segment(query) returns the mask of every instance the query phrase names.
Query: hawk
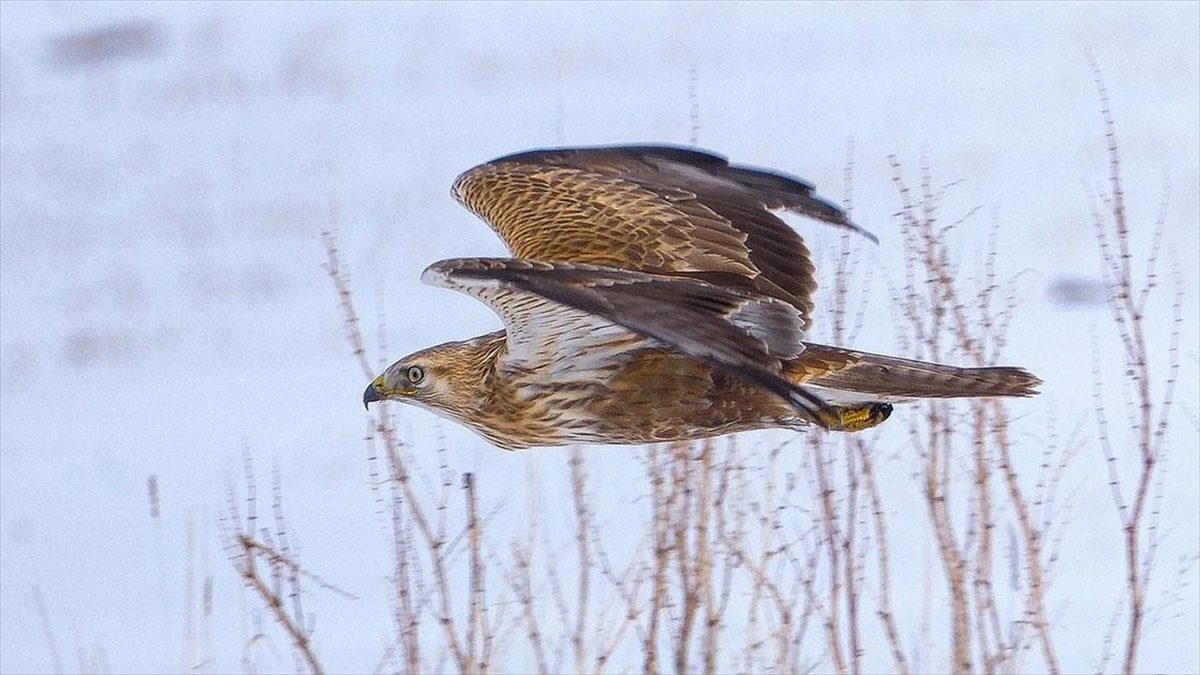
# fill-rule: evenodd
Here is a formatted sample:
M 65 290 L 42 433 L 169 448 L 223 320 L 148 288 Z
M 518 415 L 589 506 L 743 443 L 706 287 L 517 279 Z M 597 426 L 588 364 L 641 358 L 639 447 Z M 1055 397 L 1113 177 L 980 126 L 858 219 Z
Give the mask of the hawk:
M 775 214 L 784 210 L 861 233 L 841 209 L 815 195 L 813 184 L 781 173 L 732 164 L 717 154 L 683 147 L 642 145 L 546 149 L 508 155 L 468 170 L 454 181 L 453 197 L 487 223 L 505 243 L 513 258 L 466 258 L 438 261 L 423 271 L 422 282 L 463 292 L 488 305 L 503 320 L 504 330 L 419 351 L 392 364 L 367 387 L 362 401 L 398 400 L 419 406 L 468 426 L 502 449 L 585 443 L 626 444 L 686 440 L 771 427 L 858 431 L 882 423 L 892 412 L 891 402 L 932 397 L 1029 396 L 1041 381 L 1020 367 L 960 368 L 811 343 L 803 340 L 814 313 L 815 268 L 804 240 Z

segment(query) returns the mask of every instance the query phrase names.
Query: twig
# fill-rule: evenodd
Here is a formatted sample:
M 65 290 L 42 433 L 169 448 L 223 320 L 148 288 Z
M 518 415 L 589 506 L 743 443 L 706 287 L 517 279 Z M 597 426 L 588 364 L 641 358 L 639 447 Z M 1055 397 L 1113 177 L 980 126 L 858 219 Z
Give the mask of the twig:
M 61 675 L 62 671 L 62 666 L 58 646 L 41 591 L 39 586 L 33 584 L 32 591 L 34 600 L 47 642 L 50 653 L 53 670 L 56 675 Z

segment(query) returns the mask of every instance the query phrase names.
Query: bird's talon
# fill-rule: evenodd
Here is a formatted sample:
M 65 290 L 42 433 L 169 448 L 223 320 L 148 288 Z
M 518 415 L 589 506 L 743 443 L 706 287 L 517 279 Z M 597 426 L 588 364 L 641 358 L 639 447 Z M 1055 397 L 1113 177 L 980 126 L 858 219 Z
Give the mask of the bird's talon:
M 890 417 L 893 407 L 890 403 L 882 402 L 873 402 L 857 406 L 838 406 L 834 407 L 837 417 L 836 422 L 828 427 L 832 430 L 855 432 L 875 427 Z

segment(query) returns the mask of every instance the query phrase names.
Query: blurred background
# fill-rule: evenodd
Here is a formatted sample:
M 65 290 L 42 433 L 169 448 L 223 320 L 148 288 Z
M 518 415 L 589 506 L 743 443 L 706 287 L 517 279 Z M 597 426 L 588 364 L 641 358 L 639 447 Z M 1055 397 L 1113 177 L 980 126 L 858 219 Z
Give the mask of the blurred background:
M 1163 289 L 1151 314 L 1169 318 L 1172 292 L 1182 292 L 1181 361 L 1168 467 L 1163 471 L 1161 585 L 1177 596 L 1149 631 L 1142 664 L 1146 670 L 1195 672 L 1200 666 L 1198 595 L 1197 271 L 1200 267 L 1200 5 L 1193 3 L 917 4 L 841 3 L 487 4 L 149 3 L 3 3 L 0 20 L 0 671 L 104 670 L 127 672 L 244 670 L 245 639 L 269 623 L 224 558 L 214 525 L 249 453 L 264 475 L 278 469 L 304 564 L 361 599 L 318 594 L 308 601 L 327 668 L 344 671 L 372 670 L 391 641 L 389 542 L 371 492 L 361 374 L 350 356 L 319 233 L 335 224 L 370 347 L 388 361 L 431 344 L 494 330 L 498 319 L 467 297 L 420 285 L 420 270 L 438 258 L 505 254 L 499 239 L 449 197 L 457 173 L 501 154 L 550 145 L 693 141 L 742 163 L 777 168 L 813 181 L 821 194 L 841 200 L 848 154 L 854 158 L 854 217 L 881 240 L 861 253 L 873 277 L 860 349 L 898 353 L 891 296 L 903 265 L 893 215 L 901 209 L 888 158 L 894 155 L 915 185 L 926 162 L 937 185 L 958 181 L 942 203 L 948 218 L 981 209 L 959 227 L 965 270 L 987 255 L 987 229 L 996 223 L 998 273 L 1014 282 L 1020 304 L 1004 358 L 1044 377 L 1043 396 L 1011 406 L 1035 446 L 1052 414 L 1061 430 L 1092 424 L 1094 364 L 1099 364 L 1109 395 L 1121 402 L 1118 350 L 1105 301 L 1088 201 L 1108 177 L 1106 142 L 1088 55 L 1103 69 L 1117 122 L 1135 246 L 1144 253 L 1164 203 Z M 1124 580 L 1119 535 L 1100 451 L 1087 444 L 1067 481 L 1075 520 L 1048 604 L 1070 669 L 1091 668 Z M 474 472 L 497 529 L 519 526 L 520 496 L 531 473 L 565 466 L 564 450 L 508 454 L 419 410 L 403 410 L 399 427 L 414 449 L 443 443 L 451 470 Z M 642 490 L 626 479 L 642 470 L 629 449 L 605 448 L 591 454 L 597 522 L 620 550 L 621 509 Z M 916 485 L 904 430 L 898 422 L 877 438 L 899 492 Z M 823 263 L 834 259 L 837 235 L 793 220 Z M 265 670 L 293 669 L 284 639 L 277 636 L 256 662 Z M 1149 323 L 1148 342 L 1166 348 L 1170 319 Z M 920 549 L 897 564 L 919 574 Z M 158 495 L 153 518 L 147 484 L 153 475 Z M 634 657 L 613 666 L 637 671 Z

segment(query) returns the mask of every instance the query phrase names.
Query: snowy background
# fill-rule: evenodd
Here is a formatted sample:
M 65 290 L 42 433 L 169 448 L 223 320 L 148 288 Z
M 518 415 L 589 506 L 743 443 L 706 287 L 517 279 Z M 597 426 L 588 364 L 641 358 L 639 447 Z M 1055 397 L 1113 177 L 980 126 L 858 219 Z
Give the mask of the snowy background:
M 1044 396 L 1012 406 L 1026 434 L 1037 437 L 1051 412 L 1064 430 L 1090 420 L 1094 334 L 1110 391 L 1116 390 L 1115 339 L 1103 304 L 1066 305 L 1054 291 L 1065 281 L 1099 281 L 1086 193 L 1107 177 L 1104 138 L 1087 53 L 1104 69 L 1117 121 L 1131 210 L 1142 252 L 1169 183 L 1164 271 L 1177 266 L 1184 295 L 1183 362 L 1166 479 L 1159 583 L 1181 597 L 1152 624 L 1141 664 L 1147 671 L 1199 670 L 1198 609 L 1197 272 L 1200 268 L 1200 12 L 1198 4 L 520 4 L 138 4 L 64 3 L 0 5 L 0 672 L 50 671 L 47 621 L 69 670 L 99 661 L 120 671 L 237 669 L 255 611 L 220 549 L 214 522 L 247 448 L 258 462 L 262 487 L 276 465 L 283 476 L 285 504 L 307 566 L 363 598 L 355 602 L 318 593 L 307 605 L 317 618 L 316 643 L 328 668 L 373 669 L 390 640 L 388 542 L 368 488 L 361 375 L 348 353 L 318 234 L 336 216 L 360 308 L 371 326 L 384 316 L 389 357 L 497 328 L 496 318 L 466 297 L 418 284 L 420 270 L 441 257 L 504 254 L 499 240 L 448 197 L 456 173 L 500 154 L 539 146 L 646 141 L 686 143 L 692 131 L 691 80 L 698 105 L 699 143 L 739 162 L 789 170 L 838 200 L 849 138 L 856 149 L 856 219 L 880 236 L 870 319 L 857 347 L 897 352 L 885 281 L 901 268 L 892 214 L 900 208 L 885 157 L 896 154 L 915 183 L 923 154 L 940 183 L 962 178 L 945 207 L 950 214 L 984 206 L 968 226 L 982 245 L 992 218 L 1000 222 L 1000 273 L 1018 278 L 1022 307 L 1006 357 L 1045 378 Z M 1091 669 L 1124 577 L 1116 521 L 1099 452 L 1089 442 L 1068 480 L 1077 505 L 1049 604 L 1064 664 Z M 413 409 L 400 427 L 419 445 L 444 432 L 453 470 L 477 472 L 485 504 L 503 504 L 535 467 L 550 473 L 566 461 L 561 450 L 512 455 Z M 79 59 L 60 40 L 64 35 L 129 21 L 140 21 L 141 47 L 108 59 Z M 597 517 L 618 538 L 623 477 L 641 469 L 626 449 L 593 453 L 592 475 L 613 486 L 598 496 Z M 880 432 L 898 483 L 911 485 L 903 424 Z M 146 485 L 153 474 L 161 487 L 162 518 L 150 519 Z M 1149 339 L 1165 349 L 1169 287 Z M 834 240 L 816 224 L 794 223 L 818 247 Z M 197 611 L 206 579 L 212 584 L 212 616 Z M 278 668 L 291 669 L 284 643 Z

